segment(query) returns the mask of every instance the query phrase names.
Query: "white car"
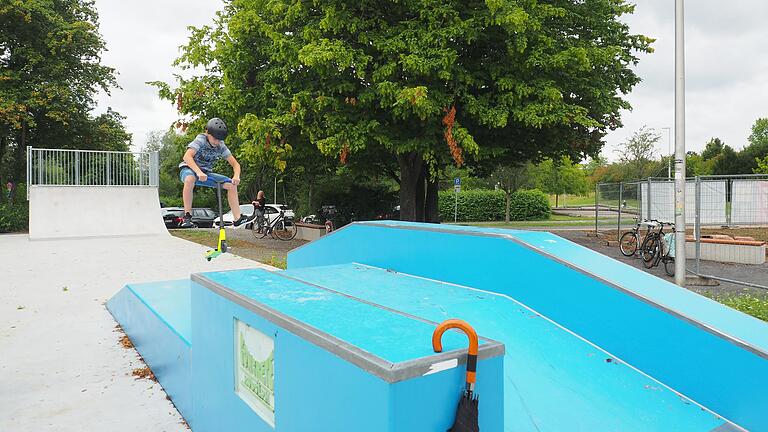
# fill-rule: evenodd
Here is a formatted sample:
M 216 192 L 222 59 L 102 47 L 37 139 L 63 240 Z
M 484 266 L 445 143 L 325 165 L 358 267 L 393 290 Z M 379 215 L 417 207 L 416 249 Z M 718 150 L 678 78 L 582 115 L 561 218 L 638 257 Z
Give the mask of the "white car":
M 282 210 L 286 218 L 294 219 L 295 215 L 294 211 L 290 209 L 285 205 L 281 204 L 265 204 L 265 223 L 271 223 L 274 219 L 278 217 L 280 211 Z M 255 207 L 251 204 L 241 204 L 240 207 L 241 214 L 252 215 Z M 231 210 L 223 215 L 225 226 L 233 224 L 234 218 Z M 219 225 L 219 220 L 217 217 L 214 223 L 217 228 Z M 245 226 L 248 230 L 252 228 L 251 223 L 249 223 Z

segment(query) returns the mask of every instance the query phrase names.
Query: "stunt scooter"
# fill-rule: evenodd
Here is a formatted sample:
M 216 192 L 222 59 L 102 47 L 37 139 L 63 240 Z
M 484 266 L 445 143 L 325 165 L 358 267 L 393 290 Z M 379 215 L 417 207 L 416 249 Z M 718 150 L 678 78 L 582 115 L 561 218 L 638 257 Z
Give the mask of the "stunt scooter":
M 219 223 L 220 227 L 217 248 L 213 250 L 208 250 L 205 257 L 208 262 L 222 254 L 227 252 L 228 248 L 224 226 L 223 216 L 222 195 L 222 186 L 224 182 L 217 181 L 217 194 L 219 214 Z

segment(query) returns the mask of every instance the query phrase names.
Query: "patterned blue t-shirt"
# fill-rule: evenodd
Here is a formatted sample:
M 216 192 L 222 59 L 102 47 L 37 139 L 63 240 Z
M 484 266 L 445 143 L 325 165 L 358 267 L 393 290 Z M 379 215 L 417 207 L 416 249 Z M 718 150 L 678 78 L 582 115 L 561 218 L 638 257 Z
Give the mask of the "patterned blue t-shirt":
M 189 149 L 194 149 L 196 152 L 193 158 L 195 162 L 203 172 L 208 173 L 212 171 L 213 164 L 219 159 L 223 158 L 227 158 L 231 155 L 231 151 L 227 147 L 223 141 L 217 146 L 215 146 L 209 143 L 205 134 L 200 134 L 186 147 Z M 182 161 L 179 165 L 179 167 L 187 167 L 186 163 Z

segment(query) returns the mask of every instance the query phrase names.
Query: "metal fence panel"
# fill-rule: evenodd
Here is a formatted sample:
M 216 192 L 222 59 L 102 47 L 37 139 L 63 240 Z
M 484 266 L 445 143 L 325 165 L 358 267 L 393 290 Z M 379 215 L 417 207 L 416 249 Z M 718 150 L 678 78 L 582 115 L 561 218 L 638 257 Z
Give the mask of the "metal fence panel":
M 768 179 L 732 179 L 731 200 L 731 224 L 744 225 L 768 225 Z
M 670 181 L 652 181 L 640 183 L 641 193 L 641 219 L 653 219 L 669 223 L 674 222 L 675 205 L 674 182 Z M 722 180 L 701 181 L 701 189 L 700 216 L 702 224 L 719 225 L 727 225 L 726 181 Z M 696 181 L 686 181 L 686 224 L 694 224 L 696 220 Z M 649 202 L 648 191 L 650 187 L 650 202 Z
M 27 185 L 32 186 L 140 186 L 157 187 L 159 182 L 159 156 L 157 152 L 126 152 L 50 149 L 28 148 L 27 159 Z
M 692 273 L 702 277 L 768 290 L 768 286 L 711 275 L 703 275 L 700 270 L 702 227 L 743 226 L 768 227 L 768 175 L 757 174 L 722 176 L 700 176 L 686 181 L 686 226 L 694 228 L 695 256 L 696 261 Z M 622 214 L 626 215 L 634 212 L 640 215 L 641 219 L 654 219 L 666 222 L 674 222 L 674 182 L 669 179 L 648 179 L 634 182 L 599 184 L 597 188 L 596 205 L 598 210 L 614 209 L 617 198 L 622 202 L 616 223 L 618 238 L 622 230 Z M 595 229 L 598 229 L 598 211 L 596 211 Z M 620 198 L 615 197 L 616 191 L 620 191 Z
M 728 223 L 727 210 L 727 185 L 725 180 L 713 180 L 711 181 L 700 181 L 699 217 L 701 224 L 710 225 L 725 225 Z M 692 224 L 696 223 L 696 182 L 688 181 L 686 185 L 686 224 Z

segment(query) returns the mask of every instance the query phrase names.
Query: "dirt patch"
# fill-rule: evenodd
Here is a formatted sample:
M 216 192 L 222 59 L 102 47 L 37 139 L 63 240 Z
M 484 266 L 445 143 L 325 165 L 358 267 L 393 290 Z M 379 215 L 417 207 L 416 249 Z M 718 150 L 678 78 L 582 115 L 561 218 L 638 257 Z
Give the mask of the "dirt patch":
M 124 348 L 127 349 L 133 349 L 134 347 L 133 343 L 127 335 L 123 335 L 119 340 L 119 344 Z
M 727 235 L 732 237 L 736 236 L 745 237 L 751 237 L 759 241 L 764 241 L 768 242 L 768 228 L 763 227 L 757 228 L 743 228 L 722 228 L 716 229 L 706 228 L 702 228 L 702 235 Z M 692 235 L 692 231 L 688 233 Z
M 296 239 L 288 241 L 276 240 L 270 237 L 264 238 L 256 238 L 249 229 L 232 229 L 227 231 L 227 237 L 229 248 L 229 252 L 247 259 L 251 259 L 265 264 L 285 269 L 288 252 L 307 243 L 306 241 Z M 218 240 L 218 229 L 180 229 L 168 231 L 174 236 L 212 248 L 216 247 Z
M 146 367 L 133 369 L 132 374 L 137 380 L 142 379 L 148 379 L 152 381 L 157 382 L 157 380 L 150 368 L 145 366 Z

